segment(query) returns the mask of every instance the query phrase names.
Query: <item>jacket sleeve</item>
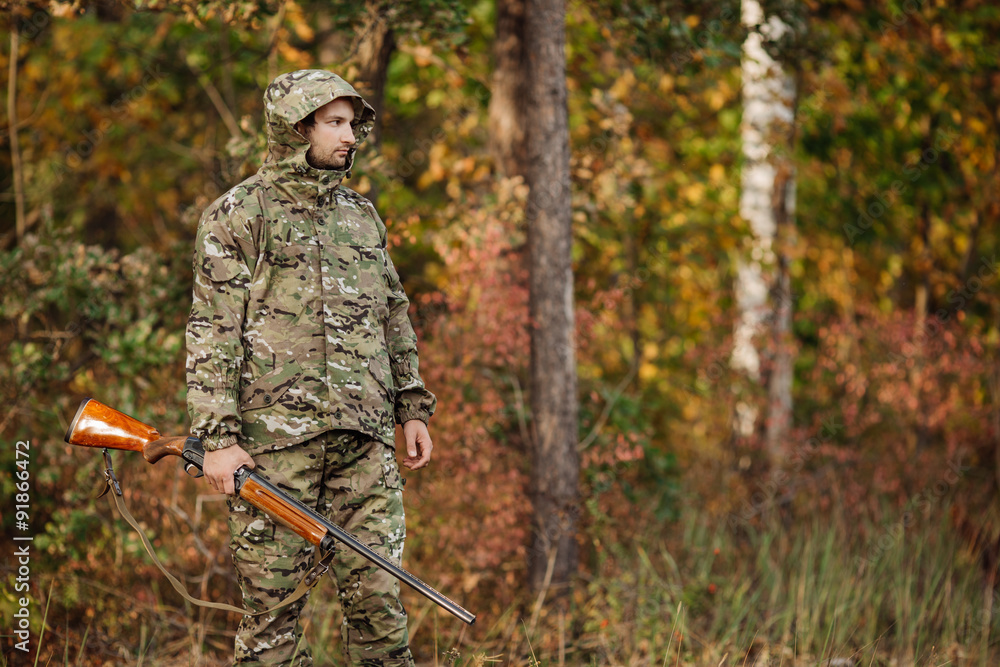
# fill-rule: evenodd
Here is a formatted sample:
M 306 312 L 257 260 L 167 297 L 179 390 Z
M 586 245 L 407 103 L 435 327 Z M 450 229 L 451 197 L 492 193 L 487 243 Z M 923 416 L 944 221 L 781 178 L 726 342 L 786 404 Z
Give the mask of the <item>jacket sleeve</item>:
M 436 397 L 425 386 L 419 372 L 416 335 L 408 317 L 409 301 L 388 252 L 386 241 L 386 227 L 371 205 L 370 210 L 375 217 L 382 239 L 386 273 L 389 283 L 388 303 L 389 315 L 387 343 L 393 380 L 397 391 L 394 409 L 395 422 L 401 424 L 413 419 L 418 419 L 426 424 L 436 408 Z
M 205 212 L 200 223 L 195 245 L 193 301 L 186 331 L 187 359 L 187 398 L 192 434 L 201 439 L 206 452 L 222 449 L 236 444 L 242 425 L 239 407 L 240 373 L 243 361 L 242 331 L 252 273 L 233 232 L 232 221 L 234 214 L 222 205 L 215 205 Z

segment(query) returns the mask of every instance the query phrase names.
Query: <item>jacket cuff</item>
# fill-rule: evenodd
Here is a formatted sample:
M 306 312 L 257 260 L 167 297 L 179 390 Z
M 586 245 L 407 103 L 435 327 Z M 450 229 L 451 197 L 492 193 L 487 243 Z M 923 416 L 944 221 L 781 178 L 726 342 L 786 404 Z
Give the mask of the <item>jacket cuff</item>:
M 410 420 L 419 420 L 427 424 L 436 406 L 436 398 L 429 391 L 422 390 L 413 390 L 403 391 L 397 399 L 394 410 L 396 423 L 403 425 Z
M 430 413 L 425 410 L 411 409 L 402 410 L 398 409 L 396 411 L 396 422 L 401 425 L 406 423 L 407 421 L 416 420 L 422 421 L 426 425 L 429 423 Z
M 203 447 L 206 452 L 215 451 L 238 445 L 238 439 L 236 435 L 227 434 L 225 435 L 218 435 L 206 436 L 201 439 Z

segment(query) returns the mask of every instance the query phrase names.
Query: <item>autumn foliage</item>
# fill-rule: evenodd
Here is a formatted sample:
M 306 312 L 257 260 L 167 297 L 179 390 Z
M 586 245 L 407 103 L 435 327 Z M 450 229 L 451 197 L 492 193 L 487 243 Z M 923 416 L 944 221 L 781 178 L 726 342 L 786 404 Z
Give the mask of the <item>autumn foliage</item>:
M 98 454 L 63 445 L 62 435 L 81 397 L 92 396 L 173 435 L 186 432 L 183 331 L 190 302 L 191 246 L 200 210 L 261 163 L 261 90 L 276 73 L 316 65 L 358 78 L 365 11 L 380 10 L 396 40 L 387 70 L 379 152 L 367 147 L 348 185 L 378 198 L 420 340 L 422 375 L 439 399 L 433 464 L 407 479 L 407 568 L 481 616 L 476 626 L 464 630 L 415 597 L 407 598 L 416 655 L 425 664 L 572 664 L 812 664 L 840 657 L 861 664 L 994 664 L 997 657 L 1000 549 L 1000 291 L 998 287 L 1000 18 L 990 3 L 858 2 L 771 3 L 805 37 L 771 46 L 798 81 L 793 157 L 796 173 L 795 241 L 786 248 L 792 295 L 793 421 L 778 466 L 764 452 L 763 432 L 737 438 L 733 422 L 740 401 L 765 409 L 775 341 L 761 332 L 762 374 L 757 385 L 731 370 L 737 259 L 750 254 L 748 223 L 740 217 L 740 3 L 588 1 L 569 6 L 567 50 L 581 443 L 580 571 L 566 607 L 550 607 L 526 586 L 530 528 L 529 328 L 523 180 L 497 174 L 487 129 L 495 3 L 431 0 L 416 3 L 26 2 L 5 4 L 5 34 L 19 33 L 15 63 L 7 41 L 0 67 L 13 74 L 1 162 L 0 415 L 4 542 L 14 536 L 15 441 L 31 441 L 32 633 L 42 664 L 227 664 L 235 619 L 184 605 L 149 562 L 138 540 L 92 490 L 102 477 Z M 163 559 L 200 597 L 236 601 L 221 499 L 173 465 L 115 455 L 127 500 Z M 339 664 L 336 605 L 328 582 L 312 602 L 309 631 L 319 664 Z M 0 563 L 0 635 L 17 607 L 16 568 Z M 22 659 L 3 638 L 4 660 Z

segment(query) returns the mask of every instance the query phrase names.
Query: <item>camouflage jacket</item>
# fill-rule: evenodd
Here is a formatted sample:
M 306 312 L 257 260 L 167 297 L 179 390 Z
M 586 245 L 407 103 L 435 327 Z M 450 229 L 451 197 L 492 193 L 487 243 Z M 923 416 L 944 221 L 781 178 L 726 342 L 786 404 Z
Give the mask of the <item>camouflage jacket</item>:
M 375 112 L 344 79 L 323 70 L 305 70 L 277 77 L 265 94 L 269 155 L 259 171 L 215 201 L 202 215 L 195 247 L 193 303 L 187 329 L 187 391 L 193 432 L 210 452 L 239 443 L 250 455 L 285 447 L 331 429 L 352 429 L 394 444 L 394 421 L 428 420 L 437 402 L 419 377 L 415 335 L 407 315 L 408 301 L 386 249 L 386 228 L 369 200 L 340 184 L 353 163 L 353 150 L 343 171 L 314 169 L 304 159 L 309 144 L 293 127 L 296 122 L 335 98 L 350 97 L 355 107 L 355 150 L 371 130 Z

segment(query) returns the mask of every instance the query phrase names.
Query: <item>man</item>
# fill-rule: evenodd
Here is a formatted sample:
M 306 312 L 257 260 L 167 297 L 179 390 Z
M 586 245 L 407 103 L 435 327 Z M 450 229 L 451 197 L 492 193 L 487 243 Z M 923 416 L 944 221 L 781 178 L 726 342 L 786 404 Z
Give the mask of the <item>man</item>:
M 205 211 L 197 234 L 193 304 L 187 331 L 187 382 L 192 431 L 206 447 L 204 474 L 216 491 L 229 494 L 231 547 L 246 607 L 255 612 L 275 605 L 295 588 L 313 562 L 312 546 L 235 495 L 233 473 L 241 465 L 250 466 L 398 564 L 405 536 L 400 477 L 394 454 L 395 423 L 402 424 L 407 450 L 404 465 L 415 470 L 428 464 L 433 446 L 426 425 L 437 401 L 420 379 L 414 333 L 407 316 L 408 301 L 386 249 L 386 229 L 370 201 L 340 184 L 350 173 L 356 149 L 373 128 L 374 110 L 340 77 L 322 70 L 303 70 L 277 77 L 264 93 L 269 155 L 259 172 L 224 194 Z M 349 550 L 337 550 L 332 566 L 345 616 L 342 632 L 348 662 L 367 665 L 412 665 L 398 581 Z M 298 619 L 305 597 L 271 614 L 243 618 L 237 631 L 235 663 L 312 665 Z

